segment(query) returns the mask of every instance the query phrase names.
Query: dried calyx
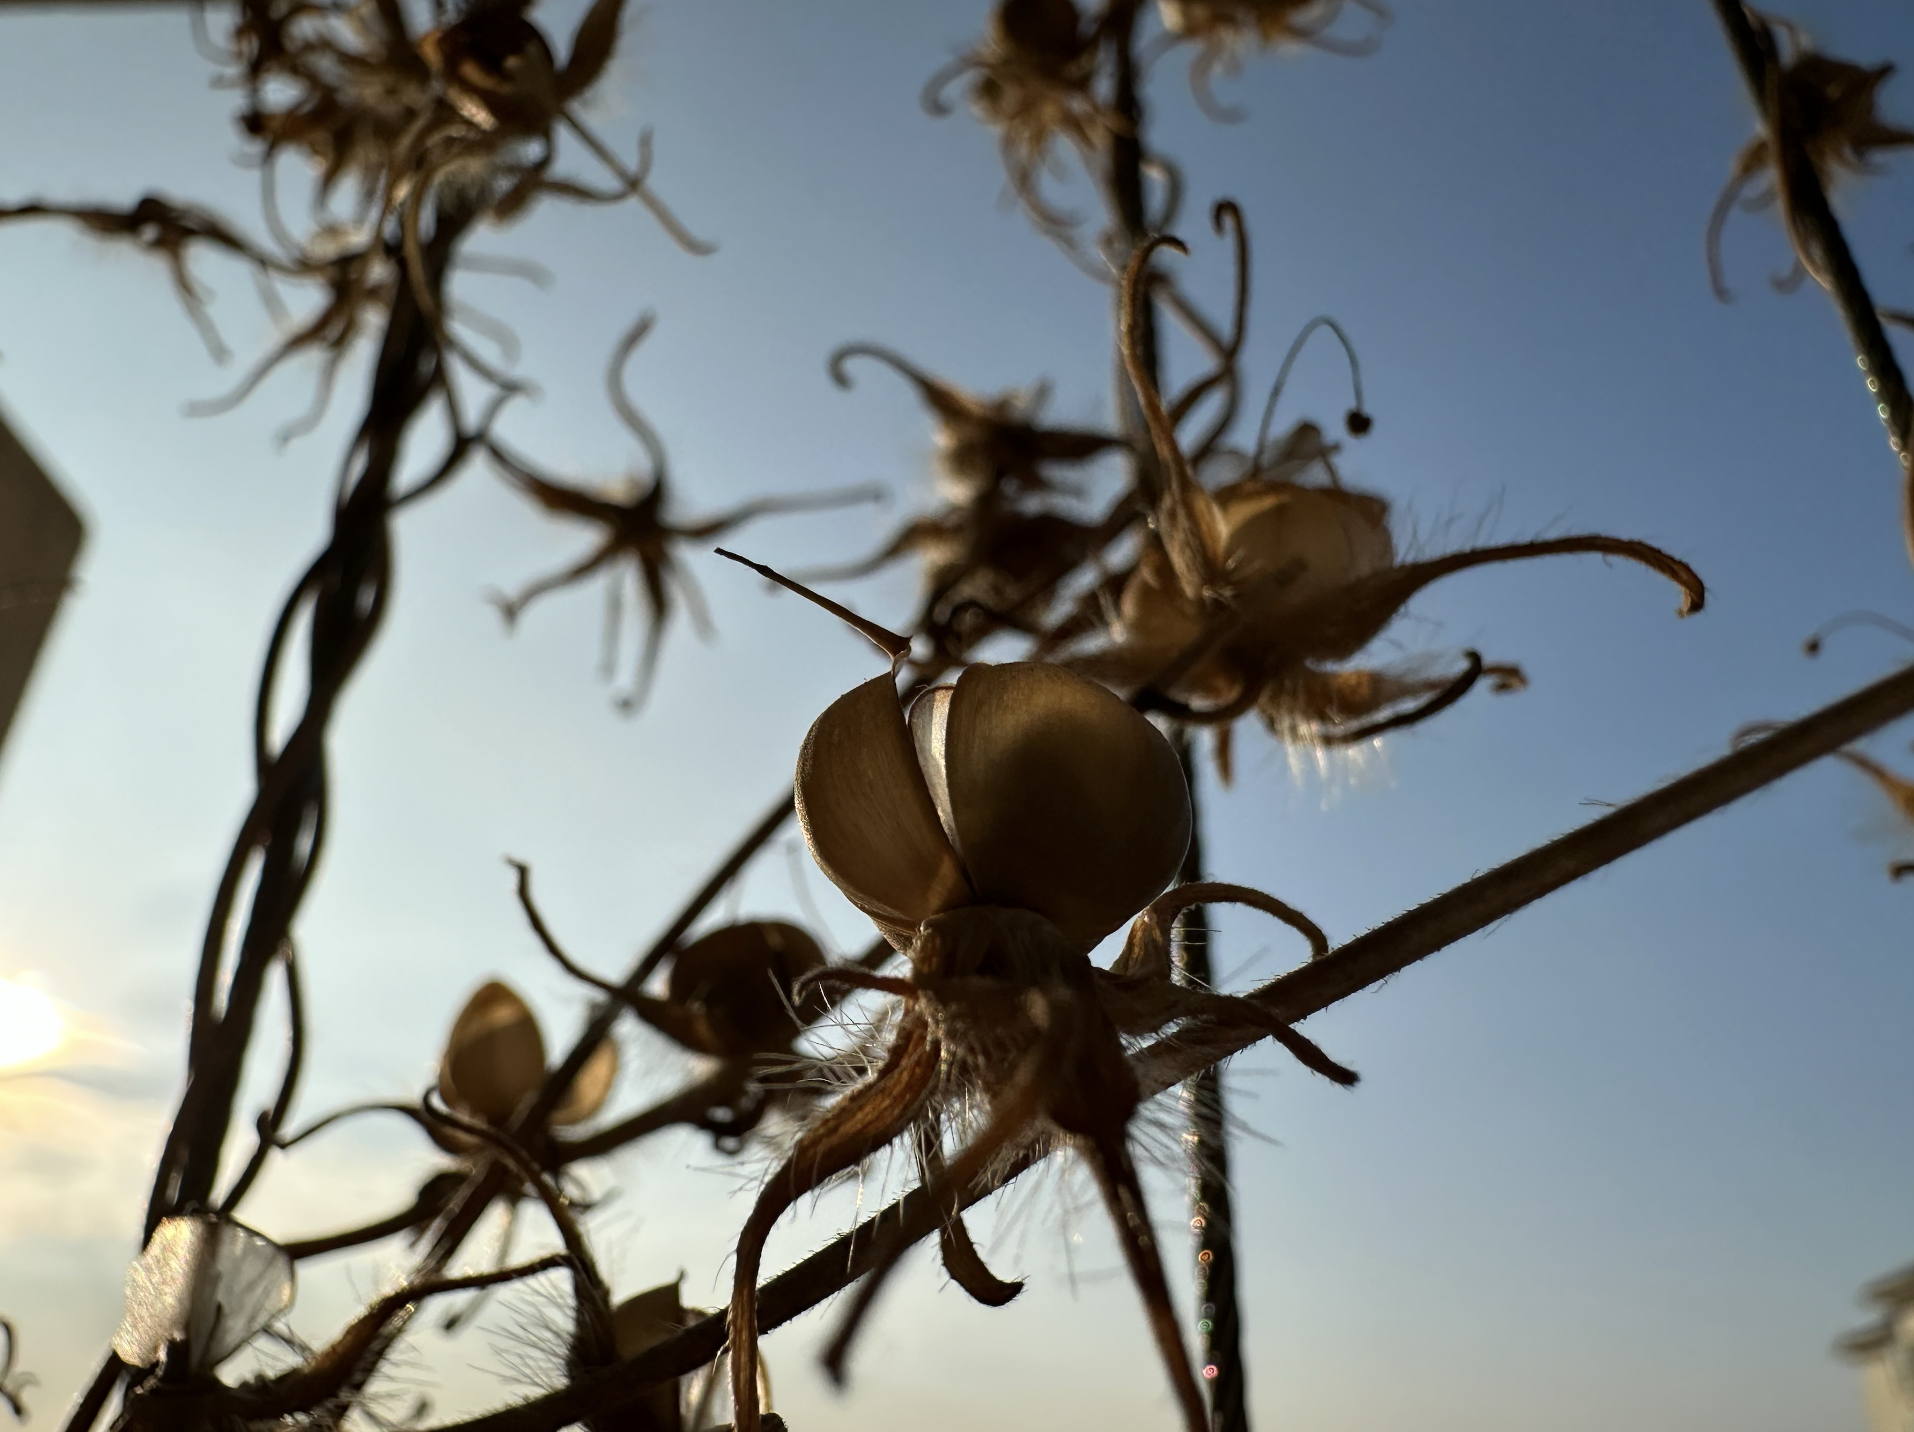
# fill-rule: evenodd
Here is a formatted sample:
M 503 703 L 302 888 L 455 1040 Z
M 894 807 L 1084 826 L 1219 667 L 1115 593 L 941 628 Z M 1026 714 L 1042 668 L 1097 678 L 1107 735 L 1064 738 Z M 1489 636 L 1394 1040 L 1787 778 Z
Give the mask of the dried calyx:
M 935 418 L 939 485 L 947 501 L 937 509 L 909 520 L 869 559 L 803 573 L 809 581 L 855 580 L 911 555 L 921 562 L 925 596 L 917 625 L 942 654 L 959 661 L 976 640 L 1003 625 L 1026 628 L 1042 622 L 1055 585 L 1090 554 L 1099 529 L 1049 505 L 1049 498 L 1070 491 L 1051 471 L 1055 466 L 1080 464 L 1123 445 L 1120 438 L 1099 431 L 1041 426 L 1038 420 L 1047 392 L 1045 384 L 984 398 L 933 377 L 890 349 L 871 344 L 851 344 L 832 354 L 831 373 L 840 386 L 850 386 L 847 360 L 863 355 L 886 363 L 916 387 Z
M 1247 50 L 1302 44 L 1346 56 L 1365 56 L 1379 47 L 1381 31 L 1392 17 L 1383 0 L 1158 0 L 1158 13 L 1167 32 L 1200 47 L 1190 67 L 1191 87 L 1200 106 L 1215 118 L 1233 120 L 1241 115 L 1217 104 L 1210 89 L 1215 73 L 1236 74 Z M 1365 12 L 1370 22 L 1366 32 L 1346 33 L 1336 31 L 1339 19 L 1351 7 Z
M 1207 1427 L 1128 1150 L 1128 1122 L 1142 1098 L 1122 1042 L 1191 1018 L 1246 1024 L 1272 1034 L 1318 1071 L 1347 1084 L 1355 1077 L 1256 1004 L 1173 983 L 1165 934 L 1177 911 L 1192 904 L 1238 901 L 1269 911 L 1326 949 L 1320 930 L 1280 901 L 1239 887 L 1207 884 L 1162 891 L 1179 869 L 1192 827 L 1188 795 L 1175 751 L 1151 723 L 1105 689 L 1053 665 L 970 665 L 955 682 L 923 691 L 905 711 L 891 675 L 877 676 L 838 699 L 815 722 L 800 752 L 794 793 L 805 839 L 817 864 L 911 962 L 907 979 L 833 968 L 818 979 L 897 997 L 901 1005 L 877 1072 L 817 1114 L 763 1190 L 739 1239 L 730 1331 L 739 1432 L 755 1429 L 756 1279 L 765 1238 L 783 1212 L 805 1193 L 902 1137 L 918 1141 L 932 1194 L 945 1217 L 944 1264 L 961 1286 L 985 1303 L 1002 1303 L 1017 1290 L 984 1268 L 958 1216 L 967 1193 L 991 1168 L 1061 1142 L 1078 1149 L 1097 1176 L 1191 1429 Z M 854 1330 L 904 1245 L 895 1238 L 879 1255 L 826 1360 L 839 1373 Z M 1109 971 L 1090 964 L 1090 948 L 1140 914 L 1124 957 Z M 853 618 L 897 662 L 909 650 L 906 639 Z M 946 1159 L 942 1136 L 950 1127 L 960 1140 Z
M 664 443 L 623 386 L 623 369 L 656 321 L 649 312 L 638 319 L 614 348 L 605 379 L 613 409 L 638 441 L 649 466 L 619 487 L 600 491 L 562 482 L 536 472 L 530 463 L 492 439 L 486 445 L 504 478 L 548 513 L 586 522 L 600 529 L 598 541 L 579 561 L 530 583 L 513 595 L 494 594 L 493 600 L 510 630 L 527 606 L 539 598 L 608 569 L 610 582 L 600 672 L 608 682 L 616 673 L 627 574 L 642 611 L 644 629 L 630 685 L 614 699 L 620 712 L 631 715 L 643 706 L 656 671 L 664 632 L 680 595 L 699 634 L 709 641 L 714 632 L 703 598 L 693 577 L 679 562 L 674 549 L 681 541 L 707 541 L 761 516 L 831 509 L 881 498 L 881 490 L 870 486 L 747 501 L 725 513 L 688 522 L 669 517 L 670 471 Z
M 1124 279 L 1124 357 L 1149 425 L 1163 474 L 1155 530 L 1122 585 L 1113 633 L 1103 645 L 1071 654 L 1070 665 L 1187 721 L 1223 726 L 1254 711 L 1279 739 L 1332 742 L 1363 739 L 1442 710 L 1485 674 L 1507 688 L 1522 681 L 1514 668 L 1485 666 L 1472 655 L 1459 675 L 1433 678 L 1414 665 L 1373 669 L 1338 667 L 1368 646 L 1423 586 L 1471 567 L 1552 555 L 1587 553 L 1628 558 L 1665 576 L 1681 589 L 1680 615 L 1700 610 L 1705 592 L 1689 566 L 1645 543 L 1594 534 L 1474 549 L 1421 561 L 1399 562 L 1385 498 L 1342 487 L 1318 428 L 1301 424 L 1242 476 L 1212 491 L 1198 481 L 1137 349 L 1135 313 L 1152 252 L 1176 241 L 1157 238 L 1139 249 Z M 1057 650 L 1076 635 L 1062 629 L 1042 649 Z M 1304 481 L 1318 467 L 1323 478 Z
M 1000 0 L 992 9 L 987 33 L 978 45 L 932 77 L 924 90 L 924 106 L 935 115 L 950 112 L 943 93 L 957 79 L 968 76 L 967 96 L 978 119 L 996 131 L 1010 186 L 1041 228 L 1065 230 L 1074 222 L 1047 203 L 1039 187 L 1057 140 L 1062 139 L 1091 155 L 1111 133 L 1123 131 L 1124 123 L 1095 93 L 1100 36 L 1097 25 L 1087 25 L 1073 0 Z
M 1711 283 L 1717 298 L 1726 303 L 1734 297 L 1722 273 L 1720 241 L 1727 217 L 1738 204 L 1745 212 L 1777 207 L 1795 257 L 1790 271 L 1774 280 L 1778 290 L 1789 291 L 1808 275 L 1826 287 L 1823 261 L 1797 222 L 1787 164 L 1777 159 L 1799 148 L 1824 190 L 1843 177 L 1875 173 L 1874 156 L 1885 151 L 1914 146 L 1914 132 L 1883 122 L 1876 110 L 1878 91 L 1896 67 L 1887 63 L 1869 68 L 1813 51 L 1800 31 L 1789 23 L 1749 13 L 1765 46 L 1769 71 L 1762 105 L 1763 132 L 1742 147 L 1711 215 L 1705 245 Z

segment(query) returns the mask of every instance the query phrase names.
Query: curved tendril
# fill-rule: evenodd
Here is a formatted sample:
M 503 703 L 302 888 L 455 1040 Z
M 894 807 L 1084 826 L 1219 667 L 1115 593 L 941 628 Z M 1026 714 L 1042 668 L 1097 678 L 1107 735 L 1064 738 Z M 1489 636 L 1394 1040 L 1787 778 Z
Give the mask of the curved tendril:
M 1827 638 L 1841 630 L 1857 626 L 1871 626 L 1887 631 L 1914 644 L 1914 628 L 1880 613 L 1866 610 L 1857 610 L 1841 614 L 1824 624 L 1803 642 L 1804 653 L 1811 657 L 1818 656 Z
M 1719 302 L 1732 304 L 1735 295 L 1726 282 L 1721 250 L 1721 242 L 1727 218 L 1744 194 L 1749 184 L 1760 171 L 1758 167 L 1749 167 L 1749 150 L 1744 150 L 1743 157 L 1718 196 L 1706 229 L 1704 248 L 1712 292 Z M 1756 141 L 1757 144 L 1765 145 L 1765 141 Z
M 1232 124 L 1241 122 L 1248 115 L 1245 108 L 1222 104 L 1216 97 L 1212 88 L 1214 75 L 1223 61 L 1223 55 L 1212 46 L 1204 46 L 1192 60 L 1189 73 L 1192 95 L 1199 109 L 1214 122 Z M 1225 66 L 1231 73 L 1234 66 Z
M 1673 582 L 1683 593 L 1677 616 L 1686 617 L 1703 610 L 1706 588 L 1691 566 L 1647 543 L 1598 535 L 1583 535 L 1474 549 L 1395 568 L 1347 586 L 1332 598 L 1342 610 L 1370 608 L 1355 620 L 1358 624 L 1382 611 L 1393 615 L 1421 589 L 1443 577 L 1475 567 L 1556 555 L 1593 554 L 1625 558 L 1656 572 Z
M 1479 652 L 1471 649 L 1464 652 L 1466 664 L 1464 671 L 1428 699 L 1414 706 L 1354 728 L 1321 734 L 1317 739 L 1325 745 L 1349 745 L 1372 739 L 1389 731 L 1409 727 L 1432 717 L 1461 699 L 1475 685 L 1485 672 L 1484 662 Z
M 1334 334 L 1342 346 L 1349 363 L 1354 404 L 1346 420 L 1349 430 L 1357 435 L 1368 430 L 1368 416 L 1364 405 L 1359 359 L 1353 342 L 1337 320 L 1329 315 L 1318 315 L 1307 322 L 1294 339 L 1280 367 L 1263 409 L 1253 450 L 1253 459 L 1260 467 L 1279 399 L 1293 367 L 1309 338 L 1319 329 L 1326 328 Z
M 1186 909 L 1203 904 L 1238 904 L 1269 914 L 1302 935 L 1310 946 L 1312 960 L 1328 955 L 1330 944 L 1324 931 L 1312 920 L 1294 907 L 1267 893 L 1254 888 L 1225 882 L 1195 881 L 1175 886 L 1152 902 L 1147 911 L 1166 929 Z
M 1143 158 L 1141 166 L 1144 172 L 1154 174 L 1163 185 L 1163 196 L 1160 211 L 1148 227 L 1158 231 L 1167 231 L 1175 223 L 1180 211 L 1184 193 L 1184 180 L 1181 168 L 1168 158 L 1156 154 Z
M 624 384 L 624 371 L 634 353 L 656 323 L 656 312 L 646 311 L 630 327 L 615 346 L 606 371 L 606 388 L 613 410 L 645 449 L 653 469 L 651 480 L 654 484 L 667 480 L 668 460 L 664 446 L 657 432 L 637 407 Z
M 951 84 L 977 66 L 975 55 L 965 54 L 947 63 L 934 72 L 920 92 L 920 105 L 928 115 L 938 118 L 946 117 L 955 111 L 944 95 Z
M 855 387 L 846 365 L 851 358 L 863 357 L 875 360 L 892 369 L 918 389 L 925 402 L 938 409 L 949 390 L 948 385 L 935 378 L 893 348 L 874 342 L 856 341 L 839 346 L 827 357 L 827 368 L 834 384 L 847 392 Z

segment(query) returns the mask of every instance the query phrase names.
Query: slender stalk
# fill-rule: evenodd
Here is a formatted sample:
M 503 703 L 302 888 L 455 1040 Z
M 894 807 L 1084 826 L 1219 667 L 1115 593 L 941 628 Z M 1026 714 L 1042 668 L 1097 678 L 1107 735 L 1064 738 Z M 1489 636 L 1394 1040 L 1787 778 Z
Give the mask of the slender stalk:
M 1194 1277 L 1198 1364 L 1209 1399 L 1212 1432 L 1248 1432 L 1246 1365 L 1242 1357 L 1237 1255 L 1233 1227 L 1230 1159 L 1221 1068 L 1210 1067 L 1186 1081 L 1183 1091 L 1190 1225 L 1194 1238 Z M 1212 931 L 1204 905 L 1198 904 L 1181 911 L 1175 927 L 1176 961 L 1185 982 L 1207 989 L 1213 984 Z M 1198 775 L 1191 730 L 1178 726 L 1174 740 L 1192 799 L 1192 836 L 1179 877 L 1179 885 L 1205 880 L 1201 826 L 1196 806 Z
M 1910 667 L 1789 725 L 1434 899 L 1261 988 L 1255 996 L 1293 1023 L 1382 981 L 1433 953 L 1878 729 L 1914 711 L 1914 667 Z M 549 1432 L 621 1406 L 651 1384 L 694 1371 L 714 1358 L 725 1342 L 724 1316 L 715 1313 L 633 1358 L 582 1375 L 565 1388 L 498 1411 L 427 1432 Z M 822 1302 L 867 1273 L 900 1222 L 908 1239 L 934 1234 L 949 1205 L 919 1187 L 759 1289 L 759 1330 L 768 1332 Z M 1161 1092 L 1256 1042 L 1263 1036 L 1235 1026 L 1226 1031 L 1202 1028 L 1157 1042 L 1133 1058 L 1146 1094 Z M 974 1184 L 960 1201 L 967 1208 L 1016 1178 L 1041 1159 L 1028 1153 L 991 1178 Z
M 1914 561 L 1914 401 L 1875 305 L 1840 226 L 1832 212 L 1822 180 L 1790 120 L 1792 103 L 1781 80 L 1781 64 L 1771 26 L 1751 15 L 1740 0 L 1711 0 L 1767 133 L 1774 158 L 1777 188 L 1783 197 L 1783 220 L 1808 243 L 1827 276 L 1829 294 L 1848 332 L 1860 370 L 1902 472 L 1903 528 L 1910 559 Z

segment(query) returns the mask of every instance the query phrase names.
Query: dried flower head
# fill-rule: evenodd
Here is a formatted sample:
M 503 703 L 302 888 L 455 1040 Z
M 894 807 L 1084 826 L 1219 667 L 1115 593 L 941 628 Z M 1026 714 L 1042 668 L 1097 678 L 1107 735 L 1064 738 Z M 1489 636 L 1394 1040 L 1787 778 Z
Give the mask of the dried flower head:
M 1085 154 L 1095 153 L 1112 132 L 1122 132 L 1127 126 L 1095 93 L 1099 44 L 1098 26 L 1087 25 L 1073 0 L 997 0 L 983 41 L 932 77 L 924 91 L 923 106 L 935 116 L 950 113 L 944 94 L 952 83 L 967 76 L 969 101 L 978 119 L 996 131 L 1010 187 L 1041 227 L 1057 231 L 1070 227 L 1073 220 L 1052 208 L 1041 195 L 1041 182 L 1058 139 L 1069 141 Z
M 607 681 L 615 675 L 621 620 L 625 605 L 623 566 L 628 570 L 646 621 L 631 685 L 615 699 L 619 709 L 628 714 L 640 709 L 648 693 L 676 592 L 682 595 L 696 629 L 709 640 L 713 630 L 701 593 L 691 575 L 680 566 L 673 549 L 681 540 L 703 541 L 719 536 L 757 517 L 774 513 L 823 510 L 881 497 L 881 489 L 863 487 L 797 496 L 757 498 L 720 515 L 691 522 L 675 522 L 667 516 L 670 475 L 664 444 L 625 390 L 620 376 L 627 360 L 654 324 L 654 315 L 643 315 L 615 349 L 606 377 L 613 407 L 644 449 L 650 468 L 611 490 L 587 490 L 542 475 L 495 440 L 486 443 L 503 476 L 547 512 L 588 522 L 601 529 L 599 541 L 581 560 L 533 582 L 514 594 L 493 597 L 509 629 L 528 605 L 545 594 L 574 584 L 610 567 L 601 669 Z
M 930 1182 L 954 1234 L 964 1193 L 992 1167 L 1061 1141 L 1079 1149 L 1097 1176 L 1192 1432 L 1209 1425 L 1179 1332 L 1128 1146 L 1128 1124 L 1142 1096 L 1121 1042 L 1196 1015 L 1263 1027 L 1318 1070 L 1347 1083 L 1355 1077 L 1252 1003 L 1173 984 L 1163 934 L 1178 909 L 1208 900 L 1238 899 L 1277 914 L 1326 949 L 1320 931 L 1286 905 L 1237 886 L 1187 886 L 1158 897 L 1180 866 L 1191 828 L 1190 803 L 1176 754 L 1154 725 L 1101 687 L 1052 665 L 972 665 L 953 683 L 923 691 L 905 712 L 889 673 L 840 696 L 811 727 L 799 757 L 794 795 L 806 842 L 820 868 L 911 961 L 908 979 L 832 969 L 830 982 L 895 995 L 902 1005 L 878 1070 L 817 1115 L 764 1188 L 740 1236 L 729 1329 L 739 1432 L 755 1432 L 756 1280 L 765 1238 L 782 1213 L 803 1194 L 906 1135 L 929 1136 L 939 1152 Z M 976 1252 L 964 1235 L 945 1238 L 946 1269 L 982 1302 L 1001 1303 L 1017 1289 L 950 1251 Z M 838 1372 L 858 1321 L 903 1246 L 884 1249 L 826 1360 Z M 1141 913 L 1123 957 L 1111 971 L 1090 965 L 1089 949 Z M 945 1120 L 978 1109 L 968 1140 L 946 1166 L 940 1156 Z M 897 662 L 909 651 L 907 640 L 812 597 L 857 625 Z M 760 566 L 756 570 L 810 597 L 801 587 Z
M 1844 177 L 1878 173 L 1874 157 L 1884 151 L 1914 146 L 1914 132 L 1883 122 L 1876 111 L 1878 91 L 1896 67 L 1888 62 L 1869 69 L 1813 51 L 1797 28 L 1783 21 L 1768 21 L 1751 13 L 1770 56 L 1767 90 L 1763 104 L 1763 132 L 1741 149 L 1711 215 L 1705 242 L 1711 283 L 1718 299 L 1727 303 L 1733 296 L 1722 273 L 1720 239 L 1728 214 L 1738 204 L 1746 212 L 1777 206 L 1795 256 L 1791 272 L 1776 280 L 1776 287 L 1787 292 L 1809 274 L 1825 286 L 1822 261 L 1796 221 L 1787 164 L 1776 159 L 1797 145 L 1825 190 Z
M 1190 72 L 1193 91 L 1200 105 L 1215 118 L 1235 119 L 1238 115 L 1215 104 L 1211 84 L 1217 71 L 1232 75 L 1239 71 L 1245 51 L 1303 44 L 1350 57 L 1373 53 L 1380 41 L 1380 31 L 1392 18 L 1382 0 L 1158 0 L 1158 12 L 1167 33 L 1199 45 Z M 1374 26 L 1368 34 L 1350 38 L 1330 33 L 1351 2 L 1370 16 Z
M 502 982 L 491 980 L 475 991 L 457 1016 L 441 1057 L 438 1090 L 445 1104 L 455 1112 L 494 1126 L 504 1126 L 541 1085 L 547 1073 L 545 1044 L 535 1015 L 518 994 Z M 550 1116 L 551 1125 L 561 1127 L 581 1123 L 597 1112 L 609 1094 L 618 1070 L 617 1046 L 608 1038 L 594 1051 Z
M 1055 583 L 1087 557 L 1098 529 L 1046 505 L 1045 498 L 1071 490 L 1049 470 L 1055 465 L 1081 464 L 1123 444 L 1118 437 L 1091 430 L 1044 427 L 1037 421 L 1048 391 L 1044 383 L 985 399 L 930 375 L 890 349 L 875 344 L 851 344 L 832 354 L 831 373 L 840 387 L 850 387 L 846 361 L 860 355 L 882 361 L 915 385 L 935 418 L 939 485 L 947 502 L 940 508 L 909 520 L 870 559 L 804 573 L 809 581 L 855 580 L 913 554 L 920 560 L 925 597 L 917 623 L 940 653 L 958 661 L 975 641 L 998 625 L 1028 626 L 1041 621 Z
M 1480 548 L 1416 562 L 1399 562 L 1385 498 L 1344 488 L 1330 466 L 1326 484 L 1296 480 L 1325 461 L 1319 430 L 1299 426 L 1278 449 L 1271 473 L 1258 468 L 1212 492 L 1200 484 L 1178 444 L 1173 425 L 1136 349 L 1135 312 L 1150 253 L 1175 240 L 1157 239 L 1139 249 L 1125 277 L 1123 354 L 1148 422 L 1164 474 L 1155 535 L 1125 580 L 1112 633 L 1104 647 L 1076 655 L 1070 664 L 1185 720 L 1225 725 L 1253 709 L 1279 739 L 1335 742 L 1363 739 L 1432 714 L 1455 700 L 1486 672 L 1505 684 L 1521 681 L 1518 671 L 1487 668 L 1473 654 L 1460 676 L 1436 681 L 1415 670 L 1334 670 L 1369 645 L 1419 590 L 1444 576 L 1473 567 L 1551 555 L 1594 553 L 1631 559 L 1671 579 L 1682 591 L 1681 615 L 1700 610 L 1705 592 L 1689 566 L 1645 543 L 1594 534 Z

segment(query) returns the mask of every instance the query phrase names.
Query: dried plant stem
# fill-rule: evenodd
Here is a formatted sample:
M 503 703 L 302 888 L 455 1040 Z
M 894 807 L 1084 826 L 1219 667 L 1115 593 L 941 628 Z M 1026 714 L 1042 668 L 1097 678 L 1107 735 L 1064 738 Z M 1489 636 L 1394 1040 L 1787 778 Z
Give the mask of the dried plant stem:
M 1194 1276 L 1198 1362 L 1209 1401 L 1212 1432 L 1248 1432 L 1246 1369 L 1241 1353 L 1241 1320 L 1222 1071 L 1214 1066 L 1186 1081 L 1183 1098 L 1191 1228 L 1195 1235 Z M 1186 983 L 1209 989 L 1214 977 L 1207 907 L 1199 904 L 1184 909 L 1176 919 L 1176 963 Z M 1192 835 L 1178 882 L 1184 886 L 1205 880 L 1201 828 L 1197 807 L 1198 773 L 1191 730 L 1179 726 L 1173 739 L 1192 799 Z
M 1678 779 L 1573 832 L 1469 881 L 1348 943 L 1340 949 L 1268 984 L 1254 996 L 1287 1021 L 1296 1022 L 1377 983 L 1549 894 L 1914 711 L 1914 667 L 1910 667 Z M 723 1315 L 710 1316 L 630 1360 L 583 1374 L 567 1387 L 523 1403 L 429 1432 L 549 1432 L 618 1407 L 649 1385 L 693 1371 L 714 1359 L 726 1339 Z M 824 1301 L 869 1271 L 888 1238 L 933 1236 L 946 1210 L 941 1202 L 920 1187 L 759 1288 L 759 1330 L 770 1331 Z M 1134 1056 L 1145 1093 L 1161 1092 L 1258 1041 L 1260 1034 L 1234 1026 L 1226 1031 L 1200 1029 L 1160 1041 Z M 992 1194 L 1039 1160 L 1028 1155 L 964 1194 L 965 1208 Z
M 299 722 L 278 752 L 261 752 L 258 790 L 236 840 L 209 916 L 195 989 L 185 1092 L 159 1161 L 144 1230 L 148 1237 L 161 1219 L 185 1207 L 215 1205 L 214 1188 L 267 970 L 280 953 L 314 873 L 325 829 L 327 730 L 338 700 L 380 627 L 391 576 L 390 499 L 406 431 L 445 381 L 430 324 L 404 285 L 395 298 L 376 366 L 369 406 L 348 459 L 354 470 L 334 510 L 334 532 L 324 552 L 296 586 L 287 607 L 308 606 L 308 698 Z M 417 285 L 437 293 L 473 214 L 458 205 L 440 208 Z M 274 681 L 277 642 L 261 683 Z M 230 947 L 233 952 L 223 1002 L 219 993 Z
M 1768 135 L 1774 158 L 1777 188 L 1784 197 L 1784 221 L 1806 242 L 1826 276 L 1830 295 L 1845 324 L 1868 389 L 1902 471 L 1904 540 L 1914 561 L 1914 401 L 1878 313 L 1812 161 L 1780 110 L 1788 101 L 1779 83 L 1780 61 L 1770 25 L 1752 16 L 1740 0 L 1711 0 Z

